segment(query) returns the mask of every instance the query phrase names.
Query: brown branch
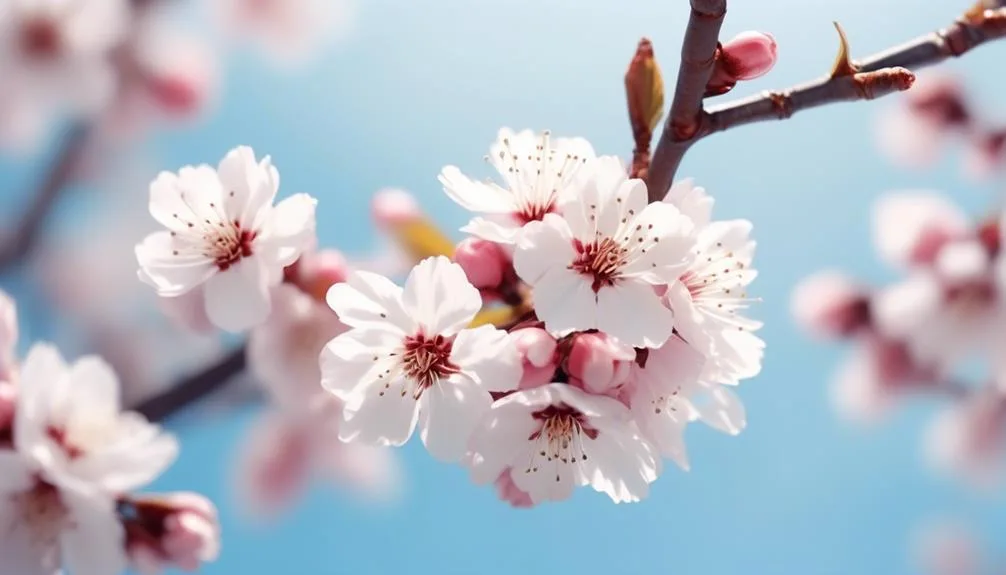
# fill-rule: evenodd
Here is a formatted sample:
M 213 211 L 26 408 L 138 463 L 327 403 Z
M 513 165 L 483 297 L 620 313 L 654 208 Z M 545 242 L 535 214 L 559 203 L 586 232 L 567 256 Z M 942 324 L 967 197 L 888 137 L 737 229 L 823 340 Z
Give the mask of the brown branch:
M 662 136 L 654 152 L 647 180 L 651 194 L 650 201 L 656 201 L 651 190 L 663 190 L 656 199 L 661 199 L 670 187 L 675 170 L 661 169 L 674 163 L 673 152 L 665 143 L 665 139 L 687 141 L 695 138 L 700 128 L 706 88 L 715 66 L 716 52 L 719 46 L 719 34 L 727 9 L 726 0 L 691 0 L 691 11 L 682 46 L 681 61 L 670 111 Z
M 798 111 L 836 102 L 872 99 L 910 86 L 910 72 L 902 68 L 920 68 L 958 57 L 987 42 L 1006 37 L 1006 0 L 997 0 L 984 4 L 993 8 L 971 10 L 948 27 L 851 64 L 858 73 L 825 78 L 782 91 L 772 91 L 700 112 L 698 127 L 689 133 L 665 127 L 653 155 L 648 181 L 651 201 L 659 200 L 665 195 L 685 154 L 696 142 L 713 133 L 756 122 L 787 118 Z
M 62 145 L 44 178 L 38 184 L 30 200 L 28 208 L 18 222 L 16 227 L 4 240 L 0 250 L 0 269 L 5 269 L 21 262 L 29 256 L 38 243 L 45 221 L 66 187 L 71 183 L 75 171 L 85 152 L 91 133 L 91 125 L 79 124 L 72 127 L 64 138 Z
M 162 421 L 180 411 L 184 408 L 205 398 L 214 392 L 223 388 L 232 377 L 242 372 L 246 366 L 246 348 L 241 346 L 221 358 L 216 362 L 185 378 L 169 389 L 162 393 L 147 399 L 134 406 L 132 409 L 144 415 L 151 421 Z

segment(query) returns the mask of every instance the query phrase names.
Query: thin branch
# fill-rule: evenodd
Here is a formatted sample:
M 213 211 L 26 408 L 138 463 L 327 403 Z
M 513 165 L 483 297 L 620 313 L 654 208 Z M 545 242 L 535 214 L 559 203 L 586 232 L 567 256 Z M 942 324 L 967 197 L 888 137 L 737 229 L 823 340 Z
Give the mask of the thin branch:
M 710 134 L 746 124 L 763 121 L 788 118 L 798 111 L 836 102 L 870 99 L 910 86 L 909 73 L 902 67 L 917 69 L 960 56 L 985 43 L 1006 37 L 1006 0 L 986 3 L 994 8 L 970 11 L 948 27 L 851 64 L 858 73 L 825 78 L 782 91 L 772 91 L 723 105 L 701 113 L 697 129 L 688 133 L 665 128 L 653 156 L 648 179 L 651 201 L 661 199 L 666 193 L 685 154 L 692 145 Z
M 654 166 L 659 167 L 668 165 L 674 161 L 669 155 L 673 153 L 664 143 L 664 139 L 672 136 L 676 140 L 689 140 L 695 137 L 700 127 L 706 88 L 715 66 L 716 53 L 719 46 L 719 34 L 727 9 L 726 0 L 691 0 L 691 10 L 682 46 L 681 61 L 670 111 L 660 142 L 655 150 L 647 178 L 649 188 L 663 190 L 658 199 L 662 197 L 670 187 L 674 170 L 653 170 Z
M 5 238 L 0 250 L 0 269 L 5 269 L 26 259 L 37 245 L 46 219 L 60 197 L 64 189 L 70 184 L 76 169 L 86 150 L 92 128 L 85 124 L 77 124 L 69 130 L 51 166 L 36 187 L 27 209 L 14 230 Z
M 166 391 L 141 402 L 132 409 L 142 414 L 152 421 L 161 421 L 223 388 L 232 377 L 242 372 L 246 366 L 246 351 L 244 346 L 240 346 L 214 363 L 187 377 Z

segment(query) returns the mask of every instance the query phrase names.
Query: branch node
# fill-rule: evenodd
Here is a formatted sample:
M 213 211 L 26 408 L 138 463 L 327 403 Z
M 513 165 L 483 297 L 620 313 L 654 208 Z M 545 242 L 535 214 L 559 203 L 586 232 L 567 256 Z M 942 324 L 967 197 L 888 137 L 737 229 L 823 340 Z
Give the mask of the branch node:
M 852 78 L 856 89 L 862 99 L 869 100 L 897 91 L 904 91 L 910 89 L 916 78 L 915 74 L 905 68 L 896 67 L 892 68 L 885 68 L 880 70 L 855 74 Z
M 840 43 L 838 53 L 830 73 L 830 78 L 835 78 L 855 75 L 860 69 L 858 65 L 851 60 L 850 53 L 849 43 L 843 28 L 836 20 L 833 24 L 839 36 Z
M 779 119 L 784 120 L 790 118 L 794 113 L 792 101 L 790 97 L 787 93 L 779 92 L 766 92 L 764 96 L 770 100 L 774 113 Z

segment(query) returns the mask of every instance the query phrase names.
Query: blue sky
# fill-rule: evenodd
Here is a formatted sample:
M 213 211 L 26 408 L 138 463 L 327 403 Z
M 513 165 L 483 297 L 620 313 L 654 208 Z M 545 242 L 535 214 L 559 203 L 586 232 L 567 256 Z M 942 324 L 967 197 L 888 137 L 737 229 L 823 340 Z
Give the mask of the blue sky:
M 374 510 L 346 495 L 315 491 L 273 527 L 245 523 L 230 485 L 234 450 L 252 416 L 247 411 L 206 423 L 176 422 L 185 451 L 157 488 L 203 490 L 221 506 L 225 532 L 223 555 L 205 574 L 354 573 L 486 574 L 535 573 L 726 575 L 744 573 L 800 574 L 913 573 L 906 559 L 910 535 L 920 522 L 949 512 L 988 534 L 1006 529 L 1002 502 L 980 498 L 930 473 L 919 454 L 919 436 L 938 405 L 920 401 L 874 430 L 851 428 L 834 415 L 825 387 L 844 350 L 812 343 L 799 334 L 788 315 L 789 293 L 799 278 L 823 267 L 839 267 L 876 282 L 892 277 L 872 255 L 868 223 L 870 200 L 889 188 L 945 189 L 975 214 L 991 203 L 991 189 L 966 184 L 953 160 L 926 172 L 903 172 L 878 156 L 870 138 L 874 120 L 886 102 L 837 106 L 803 113 L 786 122 L 746 127 L 710 138 L 691 150 L 679 174 L 693 177 L 716 197 L 718 218 L 746 217 L 755 223 L 760 274 L 751 291 L 765 300 L 756 309 L 768 346 L 763 373 L 739 388 L 748 410 L 749 429 L 734 439 L 697 426 L 688 435 L 693 469 L 688 474 L 668 466 L 645 503 L 618 506 L 586 490 L 567 503 L 519 512 L 497 502 L 491 489 L 471 485 L 462 469 L 437 464 L 416 445 L 402 449 L 408 484 L 400 502 Z M 353 252 L 367 249 L 377 238 L 366 217 L 370 193 L 386 185 L 411 189 L 447 229 L 458 229 L 466 216 L 441 193 L 435 176 L 446 163 L 472 171 L 487 169 L 481 159 L 499 127 L 550 129 L 556 134 L 586 136 L 601 153 L 628 155 L 632 148 L 621 77 L 640 35 L 651 37 L 667 78 L 673 78 L 688 2 L 653 0 L 431 0 L 420 2 L 361 0 L 354 33 L 304 73 L 270 71 L 249 55 L 231 63 L 219 107 L 203 125 L 158 136 L 152 144 L 159 166 L 170 170 L 187 163 L 214 162 L 233 145 L 247 144 L 272 155 L 283 176 L 283 193 L 308 192 L 320 198 L 318 226 L 321 242 Z M 950 23 L 965 1 L 857 0 L 764 0 L 732 5 L 723 31 L 726 37 L 747 29 L 770 31 L 779 43 L 780 61 L 769 77 L 738 87 L 737 96 L 788 85 L 826 73 L 838 46 L 831 21 L 843 23 L 855 54 L 860 56 Z M 951 66 L 963 73 L 993 111 L 1006 84 L 1003 74 L 982 73 L 1001 68 L 1006 44 L 988 47 Z M 34 168 L 6 163 L 0 183 L 16 188 Z

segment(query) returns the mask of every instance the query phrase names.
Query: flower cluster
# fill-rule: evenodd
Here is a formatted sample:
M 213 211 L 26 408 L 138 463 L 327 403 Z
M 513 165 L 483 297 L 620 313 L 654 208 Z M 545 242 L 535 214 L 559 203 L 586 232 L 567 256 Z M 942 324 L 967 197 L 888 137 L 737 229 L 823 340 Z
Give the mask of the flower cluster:
M 1002 173 L 1006 166 L 1006 126 L 994 123 L 980 114 L 959 78 L 945 73 L 931 73 L 922 76 L 911 91 L 892 108 L 886 110 L 877 126 L 877 137 L 881 150 L 896 163 L 912 167 L 924 167 L 936 162 L 950 143 L 963 143 L 963 171 L 972 178 L 981 179 Z
M 1003 227 L 1000 215 L 973 223 L 951 203 L 935 192 L 903 192 L 884 195 L 874 209 L 874 240 L 883 259 L 906 275 L 900 282 L 872 289 L 836 271 L 822 272 L 804 281 L 794 293 L 793 310 L 799 322 L 815 335 L 854 340 L 856 349 L 836 380 L 835 397 L 842 411 L 857 418 L 876 418 L 899 399 L 914 393 L 936 393 L 948 395 L 954 402 L 934 423 L 927 442 L 929 454 L 938 465 L 982 483 L 999 480 L 1006 471 L 1006 399 L 999 348 L 1006 333 L 1006 316 L 1003 304 L 1006 263 L 1001 255 Z M 964 383 L 955 376 L 975 364 L 983 366 L 984 385 Z
M 0 543 L 0 562 L 4 573 L 47 574 L 65 568 L 78 575 L 105 575 L 122 571 L 129 565 L 145 573 L 156 573 L 167 567 L 193 570 L 216 557 L 219 541 L 219 529 L 213 504 L 197 494 L 181 493 L 154 496 L 134 494 L 155 479 L 173 462 L 178 450 L 176 440 L 138 413 L 121 411 L 117 377 L 99 357 L 84 357 L 68 365 L 54 347 L 40 342 L 33 346 L 22 363 L 16 360 L 17 321 L 14 304 L 6 295 L 0 296 L 0 523 L 5 531 Z
M 477 215 L 462 229 L 473 236 L 457 246 L 453 261 L 443 256 L 427 258 L 414 267 L 402 287 L 379 275 L 356 271 L 328 292 L 328 302 L 348 329 L 328 343 L 322 358 L 323 386 L 344 403 L 342 441 L 402 446 L 417 430 L 429 453 L 440 460 L 465 464 L 477 483 L 496 482 L 503 498 L 519 506 L 566 499 L 577 486 L 589 485 L 619 503 L 643 499 L 667 456 L 687 468 L 683 432 L 687 423 L 699 419 L 732 434 L 745 427 L 744 407 L 728 387 L 759 372 L 763 343 L 753 333 L 760 325 L 740 314 L 749 302 L 744 290 L 756 274 L 750 265 L 754 247 L 747 221 L 711 221 L 712 199 L 686 181 L 674 187 L 664 201 L 647 205 L 645 182 L 629 178 L 619 158 L 596 156 L 587 141 L 503 129 L 487 156 L 503 183 L 478 183 L 451 165 L 439 177 L 448 196 Z
M 189 311 L 184 315 L 229 331 L 251 330 L 249 364 L 274 398 L 267 442 L 254 441 L 250 488 L 283 501 L 309 470 L 331 469 L 332 454 L 354 460 L 371 448 L 404 445 L 416 430 L 434 458 L 467 465 L 477 483 L 496 482 L 504 498 L 517 506 L 564 499 L 578 486 L 588 484 L 617 501 L 639 501 L 660 472 L 662 456 L 688 467 L 683 434 L 686 424 L 699 419 L 727 433 L 738 434 L 746 424 L 743 405 L 729 387 L 759 372 L 764 343 L 754 334 L 761 324 L 742 315 L 750 300 L 744 291 L 755 276 L 750 222 L 711 220 L 712 199 L 688 181 L 676 184 L 663 201 L 647 205 L 645 183 L 629 178 L 621 160 L 597 156 L 588 142 L 503 129 L 488 156 L 502 177 L 502 184 L 474 182 L 455 167 L 443 168 L 440 178 L 448 195 L 478 215 L 463 229 L 472 235 L 456 246 L 441 241 L 401 191 L 383 192 L 375 203 L 375 214 L 419 261 L 401 287 L 381 274 L 349 267 L 335 252 L 314 252 L 315 200 L 300 193 L 273 205 L 280 178 L 268 158 L 258 161 L 250 148 L 235 148 L 217 167 L 199 166 L 162 174 L 151 184 L 150 211 L 167 230 L 153 234 L 135 248 L 142 280 Z

